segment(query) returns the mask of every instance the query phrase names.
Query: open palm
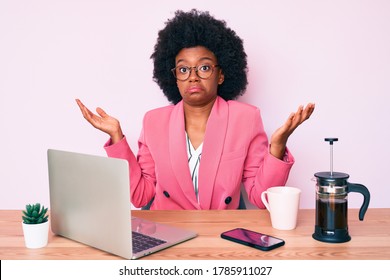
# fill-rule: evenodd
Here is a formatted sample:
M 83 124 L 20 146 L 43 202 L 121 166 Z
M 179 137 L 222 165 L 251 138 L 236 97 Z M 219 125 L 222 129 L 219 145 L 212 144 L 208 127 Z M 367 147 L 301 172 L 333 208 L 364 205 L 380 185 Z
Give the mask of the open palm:
M 85 119 L 94 127 L 110 135 L 111 138 L 114 143 L 118 141 L 123 138 L 123 136 L 120 125 L 120 122 L 116 119 L 107 114 L 104 110 L 99 107 L 96 110 L 97 114 L 92 113 L 79 99 L 76 99 L 76 103 L 77 103 Z
M 279 158 L 282 158 L 284 153 L 287 141 L 289 137 L 299 125 L 301 125 L 305 121 L 310 118 L 314 110 L 315 104 L 309 103 L 306 107 L 300 106 L 296 113 L 291 113 L 286 122 L 279 128 L 274 132 L 271 138 L 271 154 Z

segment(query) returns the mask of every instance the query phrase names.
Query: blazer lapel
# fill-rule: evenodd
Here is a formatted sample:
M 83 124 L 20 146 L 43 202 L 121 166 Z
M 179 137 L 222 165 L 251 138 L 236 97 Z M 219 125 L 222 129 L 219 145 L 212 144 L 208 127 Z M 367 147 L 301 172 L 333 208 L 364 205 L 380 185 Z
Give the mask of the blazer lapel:
M 184 117 L 183 100 L 174 107 L 170 117 L 169 128 L 169 150 L 171 163 L 173 171 L 176 177 L 177 181 L 183 192 L 190 202 L 195 208 L 200 209 L 195 194 L 188 163 L 188 157 L 186 147 L 185 126 Z
M 213 194 L 214 184 L 220 161 L 224 144 L 227 129 L 229 110 L 227 102 L 220 97 L 217 97 L 207 123 L 206 131 L 203 145 L 201 161 L 199 169 L 199 201 L 202 209 L 210 209 Z

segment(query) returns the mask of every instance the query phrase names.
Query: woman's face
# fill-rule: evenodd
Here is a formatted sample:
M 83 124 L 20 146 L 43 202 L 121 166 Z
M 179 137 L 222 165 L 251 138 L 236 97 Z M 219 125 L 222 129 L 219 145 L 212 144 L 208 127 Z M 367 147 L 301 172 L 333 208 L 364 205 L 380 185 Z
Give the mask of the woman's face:
M 215 101 L 217 94 L 218 85 L 222 84 L 224 79 L 221 69 L 217 66 L 218 62 L 216 57 L 213 52 L 202 46 L 196 46 L 198 47 L 184 48 L 178 53 L 175 60 L 176 66 L 176 72 L 177 78 L 190 70 L 189 78 L 184 81 L 177 79 L 177 85 L 184 102 L 188 105 L 193 106 L 203 106 Z M 208 78 L 204 79 L 200 78 L 194 70 L 198 69 L 198 73 L 201 77 L 205 77 L 209 75 L 210 71 L 212 72 Z

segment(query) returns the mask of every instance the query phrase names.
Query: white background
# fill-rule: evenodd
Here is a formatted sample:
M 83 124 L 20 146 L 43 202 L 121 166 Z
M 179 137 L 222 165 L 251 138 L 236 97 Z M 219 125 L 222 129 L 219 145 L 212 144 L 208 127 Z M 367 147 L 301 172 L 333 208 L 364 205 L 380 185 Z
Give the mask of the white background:
M 273 280 L 288 279 L 293 276 L 302 280 L 312 280 L 315 276 L 315 280 L 329 280 L 329 274 L 335 271 L 338 277 L 349 279 L 369 279 L 374 275 L 385 275 L 390 261 L 386 260 L 284 260 L 144 260 L 132 261 L 127 260 L 107 261 L 72 260 L 62 261 L 51 260 L 31 261 L 2 261 L 2 279 L 10 280 L 31 279 L 52 280 L 67 280 L 71 278 L 82 279 L 140 279 L 177 280 L 181 279 L 192 280 L 222 280 L 226 279 L 233 280 L 255 280 L 262 279 Z M 126 268 L 134 271 L 144 269 L 163 271 L 172 271 L 176 268 L 181 274 L 186 269 L 202 269 L 203 274 L 191 275 L 159 275 L 153 274 L 147 275 L 139 273 L 138 275 L 120 275 L 119 270 Z M 249 273 L 234 274 L 220 273 L 222 268 L 233 270 L 239 268 Z M 257 275 L 251 271 L 259 271 L 258 267 L 268 267 L 266 270 L 269 275 Z M 325 271 L 325 273 L 317 273 L 323 271 L 325 267 L 331 267 L 332 271 Z
M 207 10 L 218 19 L 223 19 L 244 41 L 249 67 L 249 84 L 247 92 L 240 100 L 260 107 L 267 134 L 271 135 L 301 103 L 316 102 L 316 110 L 310 120 L 299 128 L 290 139 L 288 145 L 296 159 L 288 184 L 302 189 L 301 208 L 315 208 L 313 173 L 329 170 L 329 145 L 323 141 L 324 137 L 339 137 L 334 147 L 334 170 L 350 174 L 350 181 L 367 185 L 372 195 L 370 207 L 390 207 L 388 178 L 390 153 L 388 147 L 390 140 L 389 124 L 390 116 L 388 106 L 390 91 L 390 1 L 382 0 L 286 1 L 225 1 L 120 1 L 0 0 L 0 209 L 22 209 L 26 203 L 40 202 L 49 205 L 46 151 L 51 148 L 101 155 L 106 155 L 102 147 L 107 137 L 94 129 L 82 118 L 74 99 L 79 98 L 92 109 L 99 106 L 120 120 L 133 150 L 137 151 L 137 142 L 144 113 L 148 110 L 169 104 L 152 78 L 152 62 L 150 58 L 159 31 L 178 8 L 187 11 L 192 8 Z M 363 198 L 357 194 L 349 194 L 350 207 L 360 207 Z

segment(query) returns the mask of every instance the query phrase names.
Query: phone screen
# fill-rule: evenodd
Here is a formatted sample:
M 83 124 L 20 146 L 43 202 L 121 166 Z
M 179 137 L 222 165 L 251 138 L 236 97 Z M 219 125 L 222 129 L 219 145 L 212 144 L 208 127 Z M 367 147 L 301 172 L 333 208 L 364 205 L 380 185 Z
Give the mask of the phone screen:
M 265 250 L 268 250 L 282 246 L 285 242 L 281 239 L 275 237 L 260 233 L 241 228 L 237 228 L 223 233 L 221 235 L 222 238 L 237 242 L 246 245 L 254 247 Z

